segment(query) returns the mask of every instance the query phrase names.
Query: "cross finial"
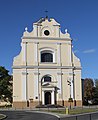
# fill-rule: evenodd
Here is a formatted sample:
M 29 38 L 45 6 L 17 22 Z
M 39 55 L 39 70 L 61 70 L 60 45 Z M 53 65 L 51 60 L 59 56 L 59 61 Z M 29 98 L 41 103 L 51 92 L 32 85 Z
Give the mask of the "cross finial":
M 46 9 L 45 14 L 46 12 L 46 18 L 48 18 L 48 14 L 47 16 L 48 11 Z

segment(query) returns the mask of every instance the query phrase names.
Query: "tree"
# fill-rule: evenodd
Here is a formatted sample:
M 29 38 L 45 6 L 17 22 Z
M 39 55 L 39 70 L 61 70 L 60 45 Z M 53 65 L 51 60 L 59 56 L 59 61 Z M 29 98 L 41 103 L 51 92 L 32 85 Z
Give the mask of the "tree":
M 97 104 L 98 106 L 98 79 L 95 79 L 95 84 L 94 91 L 94 95 L 93 104 Z
M 12 99 L 12 85 L 11 80 L 12 82 L 12 76 L 8 74 L 9 71 L 4 68 L 5 67 L 0 66 L 0 98 L 6 101 L 7 100 L 9 100 L 11 103 Z
M 93 79 L 89 78 L 85 78 L 87 79 L 84 79 L 84 98 L 83 98 L 85 102 L 87 102 L 88 105 L 88 100 L 92 100 L 94 96 L 94 84 Z

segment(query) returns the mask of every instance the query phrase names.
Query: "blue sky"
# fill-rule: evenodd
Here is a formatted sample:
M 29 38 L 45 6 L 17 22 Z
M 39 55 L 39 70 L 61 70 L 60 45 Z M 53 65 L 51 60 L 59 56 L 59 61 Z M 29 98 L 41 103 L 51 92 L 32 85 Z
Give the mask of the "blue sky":
M 21 47 L 20 48 L 21 38 L 25 27 L 28 27 L 28 31 L 32 31 L 32 27 L 33 23 L 34 22 L 38 20 L 42 17 L 45 17 L 45 10 L 48 10 L 48 16 L 54 18 L 61 24 L 61 28 L 62 32 L 64 32 L 66 28 L 67 28 L 73 40 L 73 50 L 78 57 L 80 58 L 82 66 L 82 78 L 86 78 L 87 77 L 95 79 L 98 78 L 98 0 L 0 0 L 0 57 L 0 65 L 3 66 L 10 71 L 10 75 L 12 73 L 12 69 L 11 68 L 13 60 L 13 57 L 19 54 Z

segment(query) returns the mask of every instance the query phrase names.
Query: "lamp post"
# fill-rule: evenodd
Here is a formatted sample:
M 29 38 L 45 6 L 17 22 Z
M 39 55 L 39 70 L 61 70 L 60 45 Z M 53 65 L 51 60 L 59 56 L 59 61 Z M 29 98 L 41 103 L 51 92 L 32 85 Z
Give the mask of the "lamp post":
M 70 87 L 70 99 L 71 97 L 71 80 L 67 80 L 68 84 Z
M 71 108 L 71 102 L 73 102 L 73 99 L 71 97 L 71 79 L 66 81 L 68 82 L 68 84 L 70 87 L 70 97 L 68 101 L 69 103 L 70 101 L 70 110 Z

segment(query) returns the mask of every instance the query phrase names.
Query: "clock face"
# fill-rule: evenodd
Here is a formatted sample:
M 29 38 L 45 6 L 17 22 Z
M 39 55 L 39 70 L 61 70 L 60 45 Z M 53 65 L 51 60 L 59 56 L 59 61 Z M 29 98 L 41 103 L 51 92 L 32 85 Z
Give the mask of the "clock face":
M 45 30 L 44 33 L 47 37 L 50 33 L 48 30 Z

